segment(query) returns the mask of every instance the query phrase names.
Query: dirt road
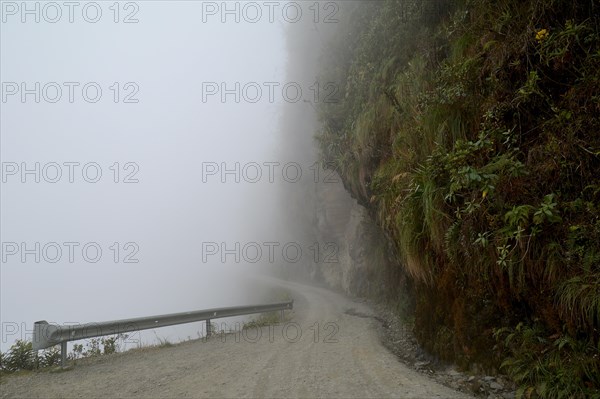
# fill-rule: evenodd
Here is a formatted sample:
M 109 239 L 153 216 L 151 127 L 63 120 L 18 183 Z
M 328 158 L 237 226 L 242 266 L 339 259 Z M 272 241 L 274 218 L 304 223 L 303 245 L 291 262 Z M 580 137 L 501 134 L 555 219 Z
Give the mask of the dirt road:
M 367 316 L 373 313 L 367 306 L 327 290 L 286 282 L 282 285 L 289 290 L 295 301 L 289 320 L 276 326 L 249 329 L 242 333 L 214 336 L 207 340 L 190 341 L 171 347 L 149 348 L 91 359 L 80 360 L 72 370 L 58 373 L 41 372 L 7 377 L 0 386 L 0 397 L 53 398 L 83 397 L 88 398 L 134 398 L 216 397 L 321 397 L 368 398 L 372 397 L 423 398 L 466 398 L 465 394 L 454 391 L 403 365 L 380 342 L 373 319 Z

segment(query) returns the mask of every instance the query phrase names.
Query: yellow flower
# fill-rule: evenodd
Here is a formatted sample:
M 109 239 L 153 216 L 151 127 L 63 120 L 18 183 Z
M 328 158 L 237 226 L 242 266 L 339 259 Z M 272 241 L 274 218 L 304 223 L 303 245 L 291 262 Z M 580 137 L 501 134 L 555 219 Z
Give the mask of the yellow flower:
M 488 191 L 489 190 L 484 190 L 482 193 L 482 198 L 486 199 L 485 198 L 487 197 Z
M 547 37 L 549 33 L 547 29 L 541 29 L 536 33 L 536 37 L 535 37 L 537 41 L 541 41 L 547 38 Z

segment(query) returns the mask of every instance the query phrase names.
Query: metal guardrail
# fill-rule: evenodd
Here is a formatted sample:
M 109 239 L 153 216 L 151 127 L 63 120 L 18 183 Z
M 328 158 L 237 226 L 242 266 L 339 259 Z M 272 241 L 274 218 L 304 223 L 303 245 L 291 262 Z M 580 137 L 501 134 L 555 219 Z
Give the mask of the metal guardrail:
M 284 310 L 293 310 L 293 300 L 288 302 L 258 305 L 227 307 L 146 317 L 135 318 L 76 325 L 54 325 L 44 321 L 38 321 L 34 323 L 32 348 L 38 351 L 61 343 L 61 365 L 65 368 L 67 355 L 67 342 L 107 335 L 111 335 L 194 322 L 201 321 L 206 321 L 207 331 L 207 336 L 211 335 L 210 321 L 213 319 L 269 312 L 280 310 L 282 319 Z

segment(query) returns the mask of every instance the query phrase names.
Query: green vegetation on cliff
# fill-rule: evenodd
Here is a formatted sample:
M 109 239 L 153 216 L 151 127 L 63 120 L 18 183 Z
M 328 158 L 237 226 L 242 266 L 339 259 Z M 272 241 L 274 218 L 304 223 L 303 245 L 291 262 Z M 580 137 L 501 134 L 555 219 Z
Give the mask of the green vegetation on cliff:
M 567 1 L 477 0 L 447 1 L 387 0 L 362 3 L 341 26 L 325 58 L 322 80 L 339 85 L 339 101 L 320 104 L 322 129 L 318 136 L 324 164 L 337 170 L 354 198 L 367 207 L 393 241 L 406 271 L 413 279 L 415 295 L 415 333 L 425 348 L 466 368 L 476 363 L 489 371 L 503 369 L 520 385 L 524 397 L 600 397 L 600 12 L 598 1 Z

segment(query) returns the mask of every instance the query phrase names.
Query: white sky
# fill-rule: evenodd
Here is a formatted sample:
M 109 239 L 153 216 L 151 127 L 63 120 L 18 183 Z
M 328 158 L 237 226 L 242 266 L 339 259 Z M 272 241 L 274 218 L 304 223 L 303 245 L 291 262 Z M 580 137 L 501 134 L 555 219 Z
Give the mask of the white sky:
M 20 174 L 5 176 L 1 194 L 1 242 L 26 242 L 29 247 L 51 243 L 77 242 L 74 264 L 69 262 L 66 246 L 58 263 L 35 262 L 30 254 L 23 263 L 19 255 L 5 255 L 0 271 L 2 338 L 1 349 L 5 351 L 15 338 L 24 338 L 23 333 L 7 336 L 7 323 L 24 323 L 29 330 L 34 321 L 79 322 L 107 320 L 239 304 L 249 300 L 240 281 L 231 280 L 228 267 L 215 256 L 213 263 L 201 263 L 201 242 L 259 242 L 277 237 L 269 236 L 279 208 L 273 184 L 231 184 L 222 184 L 216 176 L 202 183 L 202 162 L 239 162 L 290 161 L 278 153 L 280 108 L 283 98 L 277 87 L 273 104 L 268 101 L 265 82 L 286 83 L 285 22 L 279 2 L 272 23 L 268 20 L 268 8 L 261 6 L 263 17 L 258 23 L 235 22 L 230 14 L 223 24 L 219 15 L 206 15 L 207 23 L 202 21 L 203 2 L 187 1 L 140 1 L 120 4 L 119 24 L 114 22 L 113 2 L 98 2 L 103 14 L 98 23 L 87 23 L 82 16 L 83 1 L 74 10 L 74 23 L 68 23 L 68 7 L 61 6 L 62 18 L 56 24 L 44 21 L 55 17 L 55 9 L 47 8 L 45 16 L 40 2 L 40 23 L 30 14 L 21 22 L 21 2 L 3 2 L 0 46 L 2 93 L 0 155 L 5 173 L 11 165 L 25 163 L 31 168 L 57 162 L 64 174 L 58 183 L 33 182 L 33 175 L 27 175 L 27 183 L 20 182 Z M 233 95 L 223 104 L 216 95 L 202 102 L 202 82 L 257 83 L 265 88 L 262 101 L 233 103 Z M 62 97 L 56 104 L 27 94 L 24 104 L 18 94 L 10 96 L 11 84 L 26 82 L 28 88 L 54 81 L 63 88 Z M 132 241 L 139 246 L 138 263 L 113 263 L 112 243 L 119 242 L 121 259 L 127 252 L 122 245 Z M 136 163 L 138 184 L 113 183 L 114 171 L 108 168 L 118 161 L 121 179 L 134 169 L 123 169 L 127 162 Z M 80 247 L 87 242 L 97 242 L 104 252 L 97 264 L 83 261 Z M 103 176 L 95 185 L 82 180 L 81 166 L 91 161 L 99 164 Z M 82 98 L 81 87 L 88 82 L 96 82 L 104 91 L 98 103 L 88 103 Z M 68 182 L 66 162 L 79 162 L 72 184 Z M 76 82 L 73 104 L 68 101 L 68 89 L 63 82 Z M 123 103 L 123 97 L 137 86 L 136 103 Z M 139 23 L 122 23 L 124 16 L 134 11 Z M 114 81 L 120 83 L 119 103 L 113 103 Z M 302 3 L 305 18 L 311 18 L 310 3 Z M 47 99 L 55 96 L 54 88 L 48 85 Z M 93 7 L 86 15 L 94 17 Z M 54 176 L 51 166 L 45 171 Z

